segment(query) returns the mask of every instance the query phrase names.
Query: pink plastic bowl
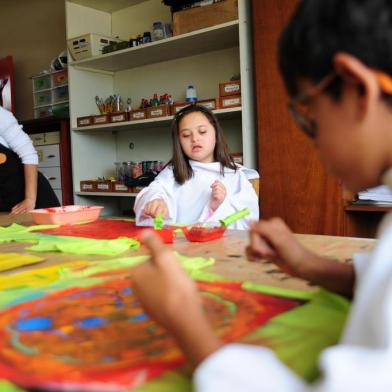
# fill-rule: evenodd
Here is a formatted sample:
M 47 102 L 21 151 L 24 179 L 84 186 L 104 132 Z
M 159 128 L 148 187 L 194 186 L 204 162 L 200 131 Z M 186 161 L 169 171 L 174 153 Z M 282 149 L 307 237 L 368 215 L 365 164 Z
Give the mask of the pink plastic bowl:
M 99 216 L 101 211 L 105 207 L 99 206 L 92 206 L 72 205 L 67 206 L 39 209 L 30 211 L 33 221 L 37 224 L 59 224 L 57 225 L 73 224 L 83 222 L 91 222 L 97 220 Z

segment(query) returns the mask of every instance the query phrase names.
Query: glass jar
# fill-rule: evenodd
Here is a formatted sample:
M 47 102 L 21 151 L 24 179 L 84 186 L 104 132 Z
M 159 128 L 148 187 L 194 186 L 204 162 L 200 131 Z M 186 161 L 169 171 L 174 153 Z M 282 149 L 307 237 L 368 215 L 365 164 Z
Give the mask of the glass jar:
M 123 167 L 121 162 L 116 162 L 114 163 L 115 167 L 115 175 L 116 181 L 120 181 L 122 182 L 124 180 L 124 176 Z
M 160 21 L 158 21 L 153 23 L 152 40 L 155 41 L 160 40 L 165 38 L 164 26 L 162 22 Z
M 122 167 L 123 167 L 123 171 L 124 179 L 129 179 L 133 178 L 132 175 L 132 170 L 133 162 L 131 161 L 126 161 L 128 162 L 123 162 Z

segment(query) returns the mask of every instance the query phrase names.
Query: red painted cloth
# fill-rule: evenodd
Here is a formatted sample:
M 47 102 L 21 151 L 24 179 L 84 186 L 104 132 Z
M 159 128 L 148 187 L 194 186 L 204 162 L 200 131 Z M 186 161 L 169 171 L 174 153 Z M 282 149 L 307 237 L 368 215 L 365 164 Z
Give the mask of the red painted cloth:
M 133 222 L 122 220 L 115 220 L 105 219 L 83 224 L 69 225 L 63 225 L 55 229 L 41 230 L 40 232 L 52 235 L 81 237 L 99 239 L 115 239 L 121 237 L 129 237 L 134 238 L 140 241 L 141 234 L 147 228 L 138 226 Z M 173 243 L 175 227 L 169 227 L 161 230 L 154 230 L 160 236 L 165 243 Z

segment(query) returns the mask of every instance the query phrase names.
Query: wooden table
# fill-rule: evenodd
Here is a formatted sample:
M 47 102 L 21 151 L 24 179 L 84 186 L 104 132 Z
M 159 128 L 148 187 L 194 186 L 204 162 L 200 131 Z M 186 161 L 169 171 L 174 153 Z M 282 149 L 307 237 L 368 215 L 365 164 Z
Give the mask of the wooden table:
M 290 277 L 281 271 L 273 264 L 266 262 L 251 263 L 245 259 L 245 248 L 248 242 L 248 235 L 246 231 L 228 230 L 221 239 L 203 243 L 189 242 L 184 237 L 176 238 L 174 244 L 170 245 L 175 250 L 187 256 L 213 257 L 216 261 L 214 265 L 206 269 L 207 272 L 213 272 L 237 281 L 247 281 L 277 287 L 300 290 L 312 290 L 316 289 L 304 281 Z M 365 239 L 312 235 L 303 235 L 297 234 L 299 241 L 314 252 L 345 262 L 350 262 L 353 253 L 360 252 L 368 252 L 372 250 L 376 241 L 372 239 Z M 44 262 L 32 266 L 20 268 L 12 271 L 3 272 L 3 274 L 13 274 L 23 270 L 39 268 L 44 266 L 64 263 L 74 260 L 96 260 L 105 259 L 105 257 L 95 256 L 81 256 L 56 253 L 38 253 L 45 258 Z M 0 244 L 0 252 L 34 253 L 25 250 L 27 244 L 15 243 Z M 0 214 L 0 226 L 11 224 L 14 218 L 4 214 Z M 32 223 L 29 215 L 21 215 L 16 217 L 16 222 L 27 225 Z M 129 251 L 117 257 L 122 257 L 146 253 L 145 247 L 141 247 L 138 251 Z

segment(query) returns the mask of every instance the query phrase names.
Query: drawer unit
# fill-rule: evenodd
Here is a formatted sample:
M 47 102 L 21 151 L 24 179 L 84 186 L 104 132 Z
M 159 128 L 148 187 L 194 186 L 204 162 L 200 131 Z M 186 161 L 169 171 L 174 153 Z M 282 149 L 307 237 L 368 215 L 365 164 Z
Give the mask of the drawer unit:
M 59 165 L 58 167 L 40 167 L 39 170 L 48 180 L 51 186 L 54 190 L 61 190 L 61 173 Z
M 46 145 L 37 147 L 37 151 L 39 156 L 39 168 L 60 166 L 60 151 L 58 143 L 53 145 Z

